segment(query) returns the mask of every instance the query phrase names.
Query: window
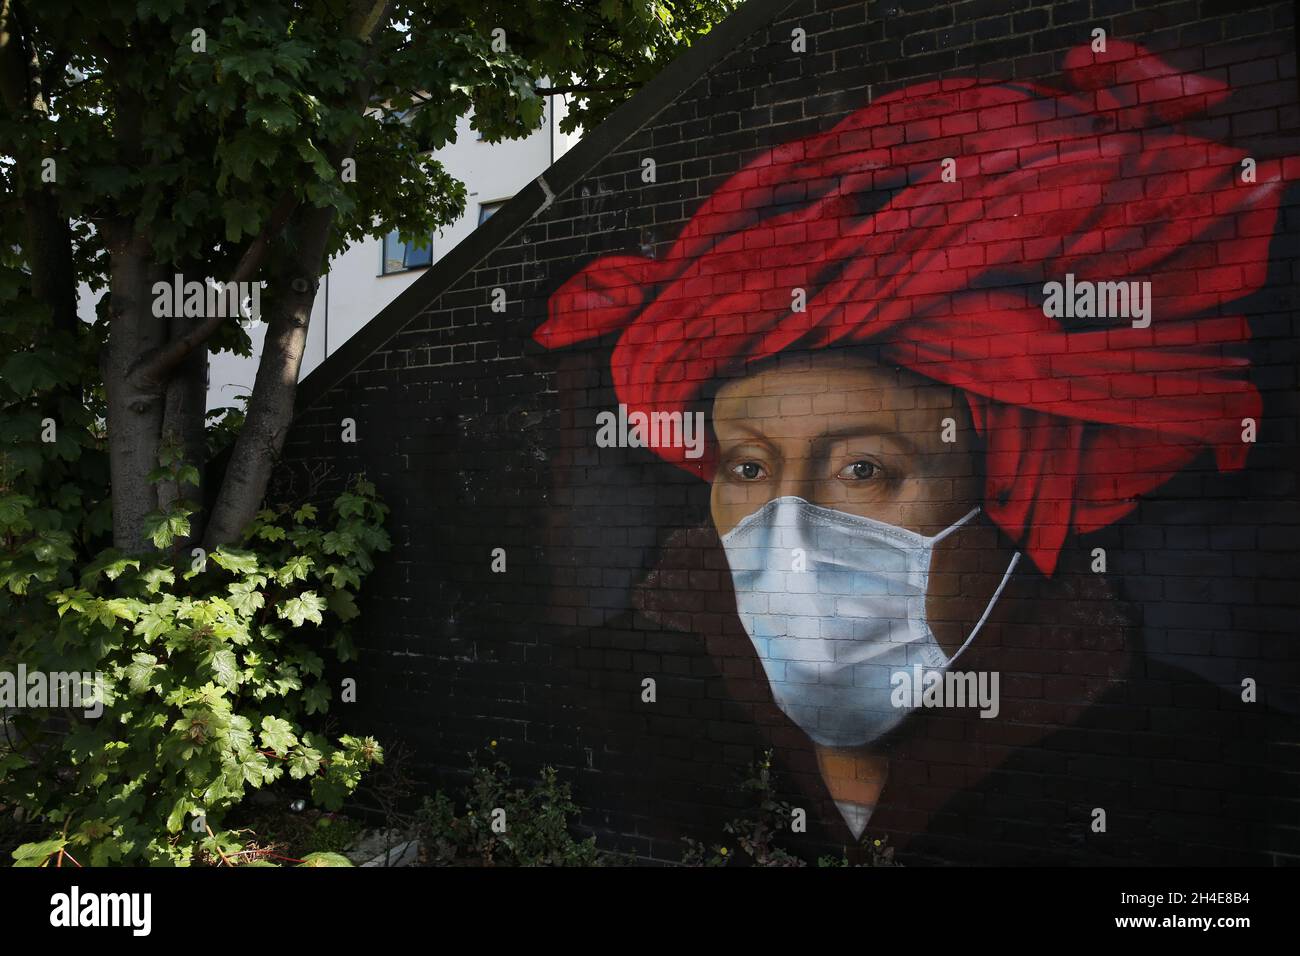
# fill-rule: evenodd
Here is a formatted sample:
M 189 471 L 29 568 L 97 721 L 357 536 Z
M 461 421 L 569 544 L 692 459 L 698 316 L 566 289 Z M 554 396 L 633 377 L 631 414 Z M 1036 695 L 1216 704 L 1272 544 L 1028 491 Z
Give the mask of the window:
M 384 237 L 381 267 L 381 274 L 391 274 L 431 265 L 432 259 L 432 236 L 421 245 L 401 242 L 397 231 L 392 231 Z
M 502 207 L 506 204 L 506 199 L 498 201 L 480 204 L 478 224 L 481 225 L 485 222 Z

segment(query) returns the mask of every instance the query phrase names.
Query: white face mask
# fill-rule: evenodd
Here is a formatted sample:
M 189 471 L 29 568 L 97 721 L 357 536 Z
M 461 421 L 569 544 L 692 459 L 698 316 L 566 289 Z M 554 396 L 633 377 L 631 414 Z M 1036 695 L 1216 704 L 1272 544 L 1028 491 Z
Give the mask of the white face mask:
M 1020 557 L 1016 553 L 977 625 L 951 659 L 945 656 L 927 622 L 926 601 L 933 546 L 979 513 L 978 507 L 933 538 L 865 517 L 820 507 L 794 496 L 776 498 L 743 520 L 722 539 L 732 574 L 740 618 L 761 660 L 779 708 L 818 744 L 831 747 L 860 747 L 893 729 L 912 709 L 911 703 L 897 708 L 891 702 L 891 675 L 920 663 L 925 669 L 944 670 L 969 646 L 987 618 Z

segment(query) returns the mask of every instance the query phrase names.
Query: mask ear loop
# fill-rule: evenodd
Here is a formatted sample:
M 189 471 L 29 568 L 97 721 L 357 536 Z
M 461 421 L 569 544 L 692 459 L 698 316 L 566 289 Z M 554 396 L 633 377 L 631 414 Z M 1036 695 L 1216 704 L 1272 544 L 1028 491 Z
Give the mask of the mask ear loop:
M 928 540 L 931 545 L 935 544 L 963 526 L 981 511 L 981 506 L 975 506 L 971 511 L 947 528 Z
M 975 638 L 988 618 L 993 608 L 1003 591 L 1013 571 L 1021 558 L 1021 552 L 1017 551 L 1011 560 L 1000 584 L 992 596 L 981 617 L 966 640 L 952 656 L 948 661 L 949 666 L 962 654 Z

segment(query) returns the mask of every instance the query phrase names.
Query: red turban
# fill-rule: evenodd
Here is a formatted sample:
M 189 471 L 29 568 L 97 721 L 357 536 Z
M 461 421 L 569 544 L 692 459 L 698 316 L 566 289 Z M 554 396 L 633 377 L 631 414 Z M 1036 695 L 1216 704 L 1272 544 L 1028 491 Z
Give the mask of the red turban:
M 1230 89 L 1216 80 L 1178 70 L 1133 44 L 1111 40 L 1106 54 L 1079 47 L 1066 57 L 1064 91 L 1032 84 L 961 79 L 921 83 L 881 97 L 826 132 L 770 149 L 727 180 L 702 204 L 662 259 L 612 254 L 592 261 L 555 291 L 535 341 L 553 349 L 619 332 L 610 363 L 618 397 L 632 411 L 686 412 L 710 386 L 784 350 L 877 342 L 885 359 L 963 391 L 986 445 L 986 513 L 1050 576 L 1067 533 L 1093 531 L 1113 522 L 1208 447 L 1223 471 L 1244 465 L 1243 418 L 1260 419 L 1261 397 L 1247 379 L 1248 359 L 1234 351 L 1249 335 L 1246 319 L 1226 305 L 1262 287 L 1284 186 L 1283 162 L 1260 159 L 1249 177 L 1243 151 L 1191 134 L 1179 125 L 1226 99 Z M 1150 281 L 1150 326 L 1136 329 L 1127 318 L 1073 331 L 1043 313 L 1043 283 L 1076 281 Z M 711 480 L 717 449 L 691 461 L 682 448 L 658 447 L 661 458 Z M 792 310 L 793 289 L 806 290 L 806 311 Z

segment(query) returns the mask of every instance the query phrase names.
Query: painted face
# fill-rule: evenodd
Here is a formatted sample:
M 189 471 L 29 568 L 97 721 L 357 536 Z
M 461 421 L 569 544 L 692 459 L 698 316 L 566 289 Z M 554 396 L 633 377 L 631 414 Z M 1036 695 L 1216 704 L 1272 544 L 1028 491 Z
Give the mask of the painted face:
M 720 455 L 711 493 L 711 514 L 720 536 L 773 499 L 793 495 L 825 508 L 870 518 L 929 536 L 944 530 L 982 503 L 983 481 L 978 473 L 979 445 L 965 401 L 954 389 L 902 370 L 878 364 L 858 353 L 823 351 L 781 362 L 723 387 L 715 398 L 711 417 Z M 933 555 L 926 609 L 939 645 L 949 654 L 960 645 L 990 599 L 1011 552 L 1000 549 L 993 529 L 980 516 L 940 541 Z

